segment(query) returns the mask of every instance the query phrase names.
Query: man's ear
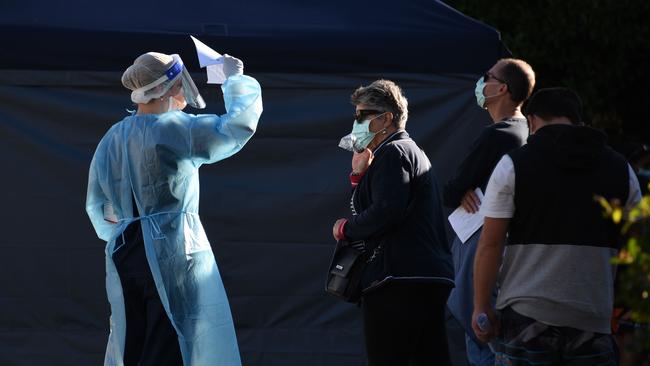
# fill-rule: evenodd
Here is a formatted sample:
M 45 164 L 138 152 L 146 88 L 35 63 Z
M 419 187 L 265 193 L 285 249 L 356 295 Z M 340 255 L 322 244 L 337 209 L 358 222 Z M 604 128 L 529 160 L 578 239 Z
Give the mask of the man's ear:
M 394 114 L 391 112 L 386 112 L 385 116 L 384 114 L 385 119 L 383 125 L 384 128 L 388 128 L 389 127 L 393 124 Z

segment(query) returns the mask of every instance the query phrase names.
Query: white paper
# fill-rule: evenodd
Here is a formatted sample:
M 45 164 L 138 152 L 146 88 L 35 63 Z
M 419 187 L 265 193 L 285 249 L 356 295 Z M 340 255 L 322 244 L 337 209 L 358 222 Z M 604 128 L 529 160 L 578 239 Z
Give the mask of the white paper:
M 206 67 L 208 80 L 207 81 L 208 84 L 223 84 L 227 78 L 224 73 L 223 69 L 223 65 L 210 65 Z
M 223 67 L 224 57 L 219 53 L 194 37 L 190 36 L 194 42 L 200 66 L 207 69 L 208 84 L 224 84 L 226 77 L 223 71 Z
M 473 214 L 468 212 L 460 205 L 448 218 L 451 225 L 460 240 L 464 243 L 483 225 L 484 216 L 477 212 Z M 483 194 L 480 188 L 476 188 L 474 191 L 481 202 L 483 199 Z

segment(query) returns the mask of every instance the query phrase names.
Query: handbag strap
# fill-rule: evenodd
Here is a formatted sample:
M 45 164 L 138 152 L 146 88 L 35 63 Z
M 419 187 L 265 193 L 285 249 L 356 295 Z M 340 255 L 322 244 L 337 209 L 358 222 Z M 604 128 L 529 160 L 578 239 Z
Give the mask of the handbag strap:
M 407 219 L 414 210 L 415 200 L 412 196 L 411 191 L 409 191 L 409 201 L 405 213 L 404 218 Z M 349 245 L 360 251 L 364 254 L 366 251 L 365 240 L 361 240 L 354 242 L 350 242 Z M 372 254 L 367 258 L 366 263 L 372 262 L 376 257 L 383 249 L 383 242 L 377 246 L 378 247 L 373 248 Z M 357 191 L 358 185 L 353 189 L 352 195 L 350 201 L 350 206 L 351 212 L 353 216 L 357 216 L 358 214 L 354 205 L 354 199 Z M 409 189 L 413 188 L 410 185 Z

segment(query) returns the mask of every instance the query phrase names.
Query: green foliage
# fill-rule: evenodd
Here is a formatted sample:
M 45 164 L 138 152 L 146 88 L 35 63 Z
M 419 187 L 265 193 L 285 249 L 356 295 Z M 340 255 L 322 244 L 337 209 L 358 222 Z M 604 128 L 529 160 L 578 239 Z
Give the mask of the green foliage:
M 528 61 L 537 73 L 537 87 L 566 86 L 574 89 L 581 95 L 584 105 L 586 122 L 608 131 L 611 138 L 622 131 L 631 139 L 648 138 L 650 129 L 645 121 L 644 108 L 650 98 L 650 74 L 647 69 L 650 64 L 650 0 L 533 0 L 529 1 L 511 0 L 489 1 L 467 0 L 446 0 L 448 4 L 458 10 L 499 30 L 503 40 L 514 56 Z
M 639 205 L 630 212 L 625 219 L 624 233 L 628 236 L 627 245 L 622 248 L 618 257 L 613 259 L 614 263 L 622 266 L 617 297 L 620 302 L 632 309 L 632 320 L 641 323 L 650 323 L 650 196 L 645 196 Z M 615 211 L 621 209 L 616 207 Z
M 612 263 L 619 265 L 616 300 L 619 306 L 630 309 L 631 320 L 646 327 L 643 336 L 636 339 L 638 343 L 637 347 L 641 350 L 650 351 L 650 338 L 647 331 L 650 324 L 650 196 L 644 196 L 640 203 L 627 213 L 619 203 L 608 202 L 602 198 L 598 198 L 605 211 L 605 215 L 617 223 L 623 222 L 623 234 L 627 238 L 627 242 L 620 251 L 618 257 L 612 259 Z

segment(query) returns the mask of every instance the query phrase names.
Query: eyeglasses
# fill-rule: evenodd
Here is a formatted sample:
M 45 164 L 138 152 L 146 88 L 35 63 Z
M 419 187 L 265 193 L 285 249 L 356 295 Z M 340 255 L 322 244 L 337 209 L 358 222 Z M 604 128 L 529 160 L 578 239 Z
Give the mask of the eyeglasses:
M 385 111 L 366 109 L 368 110 L 358 110 L 354 115 L 355 120 L 356 120 L 360 122 L 365 120 L 368 116 L 381 114 Z
M 508 82 L 502 79 L 495 76 L 495 75 L 488 71 L 483 76 L 483 81 L 487 83 L 490 78 L 492 78 L 504 84 L 509 87 Z

